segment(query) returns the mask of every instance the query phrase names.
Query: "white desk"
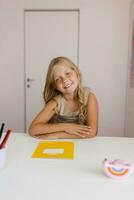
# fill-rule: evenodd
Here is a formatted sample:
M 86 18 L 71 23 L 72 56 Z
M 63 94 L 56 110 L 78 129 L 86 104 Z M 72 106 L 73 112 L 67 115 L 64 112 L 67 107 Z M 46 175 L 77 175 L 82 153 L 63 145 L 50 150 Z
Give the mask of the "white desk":
M 3 200 L 64 200 L 103 200 L 111 199 L 109 200 L 127 200 L 125 199 L 134 200 L 134 173 L 127 180 L 119 181 L 111 179 L 105 176 L 102 169 L 102 162 L 104 158 L 114 159 L 117 158 L 123 159 L 134 164 L 134 138 L 97 137 L 92 139 L 74 140 L 65 140 L 68 141 L 74 141 L 75 145 L 75 153 L 74 160 L 43 159 L 33 159 L 31 156 L 39 141 L 23 133 L 12 133 L 7 144 L 7 162 L 5 167 L 0 170 L 0 199 Z

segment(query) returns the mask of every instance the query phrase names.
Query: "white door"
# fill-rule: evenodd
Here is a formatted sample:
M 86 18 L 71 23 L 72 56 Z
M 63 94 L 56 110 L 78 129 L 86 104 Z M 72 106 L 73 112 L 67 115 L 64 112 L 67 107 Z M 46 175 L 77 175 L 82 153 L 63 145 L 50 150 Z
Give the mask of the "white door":
M 78 57 L 79 25 L 79 10 L 52 10 L 36 11 L 32 11 L 26 10 L 25 13 L 25 77 L 26 85 L 25 83 L 26 88 L 25 99 L 25 128 L 27 132 L 28 127 L 32 120 L 38 112 L 42 109 L 44 104 L 42 95 L 44 87 L 45 82 L 45 78 L 48 66 L 51 59 L 58 56 L 64 56 L 68 57 L 73 60 L 78 65 Z

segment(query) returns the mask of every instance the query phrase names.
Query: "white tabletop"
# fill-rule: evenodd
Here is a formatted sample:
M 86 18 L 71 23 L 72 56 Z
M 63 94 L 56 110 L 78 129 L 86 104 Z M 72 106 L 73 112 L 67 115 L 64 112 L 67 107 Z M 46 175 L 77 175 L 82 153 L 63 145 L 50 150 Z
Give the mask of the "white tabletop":
M 7 144 L 7 159 L 6 166 L 2 169 L 0 169 L 0 199 L 3 200 L 51 200 L 87 200 L 91 199 L 93 200 L 108 199 L 112 200 L 116 199 L 125 200 L 127 199 L 132 200 L 134 199 L 134 173 L 127 179 L 121 181 L 111 179 L 104 175 L 102 167 L 102 162 L 104 158 L 113 159 L 119 158 L 134 164 L 134 138 L 108 137 L 98 137 L 90 139 L 64 140 L 67 141 L 73 141 L 75 145 L 74 160 L 56 159 L 34 159 L 30 157 L 36 148 L 39 140 L 33 138 L 24 133 L 12 133 Z

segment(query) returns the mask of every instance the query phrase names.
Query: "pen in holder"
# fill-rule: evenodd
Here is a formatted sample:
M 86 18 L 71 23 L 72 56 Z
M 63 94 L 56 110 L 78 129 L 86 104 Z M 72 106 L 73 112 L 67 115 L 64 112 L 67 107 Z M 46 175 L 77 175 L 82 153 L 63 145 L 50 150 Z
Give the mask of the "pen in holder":
M 11 130 L 8 130 L 6 133 L 5 137 L 4 138 L 0 144 L 0 168 L 3 168 L 5 164 L 6 160 L 6 147 L 5 146 L 9 136 L 11 132 Z

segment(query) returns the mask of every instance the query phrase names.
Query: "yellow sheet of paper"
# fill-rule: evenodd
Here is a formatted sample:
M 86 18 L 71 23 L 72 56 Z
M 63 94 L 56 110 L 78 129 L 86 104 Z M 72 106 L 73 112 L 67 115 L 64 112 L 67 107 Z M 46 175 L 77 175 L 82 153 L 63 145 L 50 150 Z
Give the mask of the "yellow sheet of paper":
M 74 157 L 74 144 L 73 142 L 69 142 L 55 141 L 43 141 L 45 142 L 40 142 L 34 152 L 32 156 L 32 158 L 56 158 L 73 159 Z M 49 153 L 47 152 L 52 151 L 54 150 L 61 151 L 62 149 L 62 153 Z

